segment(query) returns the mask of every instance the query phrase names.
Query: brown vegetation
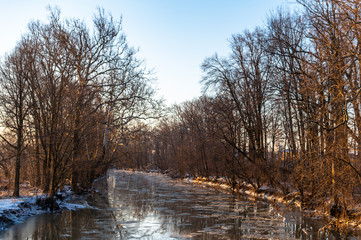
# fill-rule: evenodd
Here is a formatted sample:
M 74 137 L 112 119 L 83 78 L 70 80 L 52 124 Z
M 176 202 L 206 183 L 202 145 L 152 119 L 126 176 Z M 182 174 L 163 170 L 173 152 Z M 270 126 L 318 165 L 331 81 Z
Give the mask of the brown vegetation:
M 285 195 L 297 190 L 303 206 L 309 209 L 325 209 L 335 217 L 354 218 L 351 210 L 360 204 L 361 189 L 360 142 L 361 121 L 360 108 L 361 104 L 360 61 L 361 38 L 360 11 L 361 7 L 359 1 L 347 0 L 343 1 L 331 0 L 298 0 L 303 13 L 294 13 L 281 9 L 270 17 L 265 27 L 233 35 L 231 42 L 232 55 L 222 58 L 216 55 L 205 60 L 202 65 L 204 73 L 203 84 L 205 93 L 203 97 L 172 107 L 168 115 L 151 131 L 147 131 L 147 135 L 152 143 L 148 151 L 148 162 L 138 166 L 145 168 L 149 163 L 163 171 L 171 171 L 174 175 L 211 176 L 225 176 L 230 184 L 235 187 L 236 183 L 243 182 L 251 184 L 256 190 L 265 185 L 282 190 Z M 133 163 L 129 167 L 136 167 Z
M 135 56 L 136 52 L 133 48 L 129 47 L 124 34 L 121 30 L 121 23 L 115 21 L 101 9 L 94 17 L 92 31 L 81 21 L 74 19 L 61 20 L 59 10 L 53 8 L 50 12 L 49 23 L 33 22 L 29 24 L 29 32 L 24 35 L 13 51 L 7 55 L 0 68 L 0 83 L 2 90 L 0 97 L 1 119 L 3 128 L 1 134 L 1 167 L 6 179 L 13 179 L 13 196 L 19 196 L 19 183 L 27 180 L 52 196 L 69 180 L 73 190 L 77 192 L 90 185 L 95 178 L 104 174 L 109 167 L 126 152 L 122 144 L 125 140 L 125 134 L 131 131 L 137 119 L 154 116 L 153 112 L 160 104 L 152 98 L 154 94 L 149 78 L 149 73 Z
M 240 182 L 251 185 L 256 190 L 266 185 L 280 190 L 286 195 L 297 191 L 303 206 L 309 209 L 327 209 L 332 216 L 352 219 L 355 215 L 349 210 L 361 203 L 360 133 L 361 129 L 361 61 L 361 7 L 358 0 L 298 0 L 302 13 L 280 10 L 270 16 L 266 26 L 234 35 L 231 40 L 232 55 L 226 57 L 212 56 L 202 63 L 204 96 L 170 108 L 167 115 L 154 124 L 136 121 L 155 116 L 154 111 L 160 104 L 152 99 L 154 91 L 150 86 L 147 71 L 135 57 L 136 51 L 129 47 L 118 23 L 101 11 L 94 17 L 94 34 L 79 20 L 60 21 L 58 12 L 53 11 L 47 24 L 31 23 L 28 32 L 1 65 L 0 83 L 3 90 L 0 97 L 3 127 L 0 165 L 6 177 L 15 179 L 14 195 L 18 195 L 19 179 L 27 179 L 52 194 L 70 178 L 73 190 L 80 190 L 111 166 L 145 169 L 153 168 L 179 176 L 225 177 L 233 188 Z

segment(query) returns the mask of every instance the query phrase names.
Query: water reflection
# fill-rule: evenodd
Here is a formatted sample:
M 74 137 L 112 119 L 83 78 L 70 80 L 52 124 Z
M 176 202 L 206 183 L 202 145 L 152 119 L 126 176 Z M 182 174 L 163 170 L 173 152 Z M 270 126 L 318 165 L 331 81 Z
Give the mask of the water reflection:
M 168 179 L 158 176 L 150 176 L 135 172 L 133 175 L 115 174 L 108 178 L 109 196 L 109 204 L 114 210 L 114 215 L 118 222 L 124 226 L 129 236 L 140 237 L 150 235 L 156 238 L 160 236 L 171 238 L 220 239 L 256 238 L 261 239 L 278 238 L 283 239 L 301 238 L 302 234 L 306 238 L 317 238 L 317 227 L 309 220 L 305 223 L 300 215 L 292 212 L 286 213 L 282 217 L 267 204 L 245 201 L 234 196 L 202 188 L 175 182 L 170 183 Z
M 153 176 L 145 174 L 113 171 L 109 173 L 109 177 L 96 182 L 96 188 L 100 191 L 89 196 L 89 204 L 96 207 L 95 209 L 82 209 L 75 211 L 66 211 L 56 214 L 46 214 L 32 218 L 22 224 L 17 225 L 0 235 L 0 239 L 272 239 L 320 239 L 317 233 L 322 224 L 303 217 L 300 213 L 275 210 L 267 204 L 254 202 L 228 194 L 175 181 L 157 175 Z M 327 236 L 327 239 L 337 239 L 332 236 Z

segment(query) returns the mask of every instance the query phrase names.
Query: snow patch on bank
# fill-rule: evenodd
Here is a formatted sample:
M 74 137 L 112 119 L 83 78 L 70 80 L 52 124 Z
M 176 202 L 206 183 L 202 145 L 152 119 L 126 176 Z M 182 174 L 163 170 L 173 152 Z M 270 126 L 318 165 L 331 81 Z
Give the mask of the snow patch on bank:
M 0 199 L 0 231 L 6 230 L 9 226 L 24 220 L 28 217 L 40 214 L 44 212 L 40 207 L 36 205 L 36 201 L 37 197 L 30 197 L 26 198 L 4 199 Z
M 232 188 L 227 182 L 224 178 L 215 178 L 211 179 L 203 177 L 198 177 L 196 178 L 184 178 L 183 181 L 204 186 L 215 188 L 219 188 L 236 193 L 245 195 L 252 200 L 264 200 L 268 202 L 285 204 L 301 208 L 301 203 L 296 193 L 291 193 L 285 196 L 273 192 L 276 191 L 267 186 L 263 186 L 256 191 L 251 185 L 246 183 L 238 184 L 236 188 Z
M 46 212 L 51 211 L 48 207 L 43 205 L 45 201 L 48 196 L 44 194 L 38 196 L 19 198 L 14 198 L 0 199 L 0 232 L 7 230 L 9 226 L 18 223 L 22 222 L 28 218 L 28 217 L 38 215 Z M 85 208 L 91 208 L 86 201 L 73 196 L 73 193 L 69 189 L 65 189 L 63 192 L 59 192 L 56 198 L 55 202 L 57 206 L 59 211 L 64 210 L 73 210 Z
M 13 209 L 18 207 L 18 203 L 19 204 L 25 201 L 25 199 L 0 199 L 0 210 L 1 214 L 4 210 L 8 210 Z

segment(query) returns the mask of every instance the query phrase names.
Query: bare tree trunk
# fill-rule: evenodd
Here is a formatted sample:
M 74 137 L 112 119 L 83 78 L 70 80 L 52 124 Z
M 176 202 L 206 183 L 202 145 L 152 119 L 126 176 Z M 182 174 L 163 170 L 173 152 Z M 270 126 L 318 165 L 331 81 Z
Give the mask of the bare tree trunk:
M 36 186 L 40 187 L 41 185 L 41 177 L 40 160 L 40 155 L 39 138 L 39 131 L 37 127 L 35 127 L 35 149 L 36 173 Z

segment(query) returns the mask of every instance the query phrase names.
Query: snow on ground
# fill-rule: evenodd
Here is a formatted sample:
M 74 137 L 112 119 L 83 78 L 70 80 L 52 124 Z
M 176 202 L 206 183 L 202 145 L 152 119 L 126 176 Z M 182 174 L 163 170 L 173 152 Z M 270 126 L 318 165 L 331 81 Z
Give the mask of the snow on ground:
M 43 194 L 35 196 L 30 196 L 33 194 L 27 194 L 27 197 L 14 198 L 10 198 L 0 199 L 0 232 L 5 231 L 8 227 L 12 225 L 23 221 L 27 218 L 31 216 L 38 215 L 51 210 L 46 206 L 47 202 L 46 201 L 47 195 Z M 59 192 L 58 195 L 59 196 L 56 201 L 56 204 L 59 210 L 74 210 L 89 207 L 88 203 L 80 198 L 74 197 L 72 192 L 66 188 L 63 192 Z
M 269 202 L 286 204 L 287 205 L 292 205 L 296 206 L 300 208 L 301 207 L 301 203 L 296 196 L 292 197 L 291 200 L 287 200 L 287 196 L 281 196 L 278 194 L 274 194 L 271 188 L 267 186 L 264 186 L 259 189 L 258 188 L 258 192 L 249 184 L 244 183 L 240 184 L 238 182 L 236 189 L 232 189 L 231 185 L 228 184 L 224 178 L 211 179 L 202 177 L 194 178 L 189 177 L 182 180 L 189 183 L 197 184 L 203 186 L 207 186 L 215 188 L 220 188 L 225 190 L 243 194 L 247 196 L 252 199 L 262 199 Z
M 45 211 L 38 206 L 36 206 L 36 197 L 29 197 L 25 198 L 4 199 L 0 199 L 0 231 L 4 231 L 11 225 L 22 221 L 26 218 L 30 216 L 36 215 Z
M 13 209 L 18 207 L 18 203 L 19 204 L 25 201 L 25 199 L 0 199 L 0 212 L 4 212 L 2 211 L 7 210 Z

